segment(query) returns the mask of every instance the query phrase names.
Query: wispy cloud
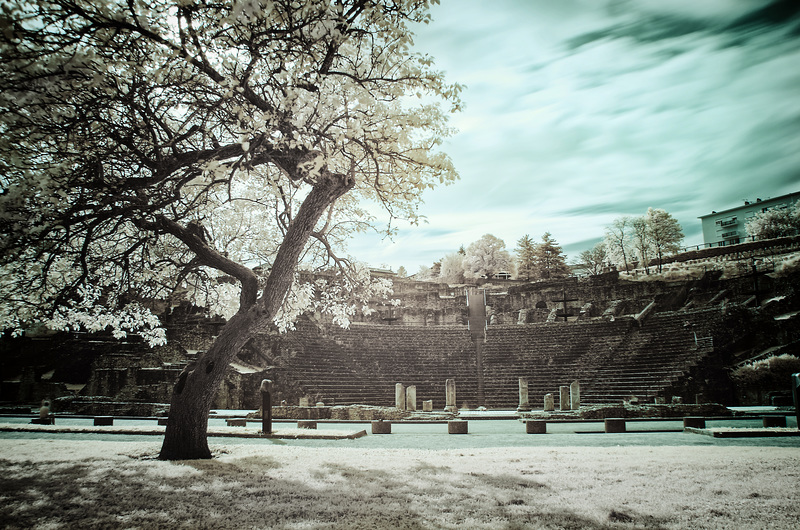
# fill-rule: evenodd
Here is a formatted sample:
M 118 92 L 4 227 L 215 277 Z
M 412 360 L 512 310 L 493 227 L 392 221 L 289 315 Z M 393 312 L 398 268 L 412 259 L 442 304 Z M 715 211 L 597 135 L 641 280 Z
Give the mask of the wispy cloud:
M 418 29 L 417 48 L 433 56 L 451 80 L 466 83 L 466 110 L 453 121 L 461 132 L 446 145 L 462 177 L 459 183 L 427 194 L 421 212 L 429 217 L 430 225 L 403 229 L 394 244 L 354 243 L 350 252 L 366 261 L 414 270 L 490 232 L 503 239 L 510 248 L 524 233 L 537 237 L 548 230 L 574 257 L 584 244 L 602 237 L 604 224 L 621 215 L 642 215 L 649 206 L 667 209 L 682 223 L 688 244 L 702 243 L 697 216 L 733 206 L 746 198 L 779 196 L 800 189 L 800 22 L 800 3 L 784 0 L 768 3 L 758 0 L 657 1 L 507 0 L 503 1 L 445 0 L 433 10 L 434 22 Z

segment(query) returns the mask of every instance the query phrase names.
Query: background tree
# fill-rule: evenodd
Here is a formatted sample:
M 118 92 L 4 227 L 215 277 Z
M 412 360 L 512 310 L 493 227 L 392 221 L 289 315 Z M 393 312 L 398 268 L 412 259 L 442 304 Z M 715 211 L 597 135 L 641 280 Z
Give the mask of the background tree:
M 511 265 L 511 258 L 509 253 L 505 249 L 505 244 L 503 240 L 491 234 L 486 234 L 478 240 L 472 243 L 467 247 L 463 262 L 464 264 L 464 274 L 466 278 L 476 278 L 485 277 L 490 278 L 498 272 L 507 271 Z
M 758 213 L 746 222 L 746 230 L 749 235 L 759 239 L 767 239 L 794 235 L 800 233 L 800 201 L 796 201 L 792 206 L 787 208 L 773 209 Z
M 653 250 L 653 245 L 650 228 L 649 224 L 645 216 L 634 217 L 630 219 L 631 237 L 630 241 L 632 248 L 638 256 L 639 260 L 639 267 L 644 267 L 645 271 L 649 274 L 649 264 Z
M 599 243 L 591 249 L 581 252 L 580 257 L 581 262 L 590 275 L 596 275 L 601 274 L 608 260 L 608 255 L 605 243 Z
M 398 267 L 397 274 L 398 277 L 403 278 L 407 277 L 409 275 L 408 274 L 404 266 L 400 265 L 402 266 Z
M 442 259 L 439 277 L 441 281 L 450 284 L 461 284 L 465 283 L 464 268 L 464 256 L 457 252 L 446 255 Z
M 681 226 L 676 219 L 663 209 L 648 208 L 645 218 L 649 240 L 658 262 L 658 271 L 661 272 L 663 257 L 669 255 L 676 253 L 681 249 L 681 243 L 684 238 Z
M 443 101 L 458 109 L 460 86 L 446 84 L 428 58 L 411 53 L 409 24 L 428 20 L 426 0 L 370 0 L 189 3 L 169 0 L 55 0 L 47 3 L 12 0 L 3 3 L 0 42 L 0 262 L 3 296 L 0 313 L 4 327 L 18 330 L 40 319 L 57 329 L 111 329 L 117 337 L 136 330 L 154 345 L 165 340 L 157 319 L 141 301 L 164 299 L 182 289 L 202 303 L 217 303 L 229 318 L 211 347 L 181 373 L 174 388 L 161 459 L 210 458 L 206 436 L 209 407 L 230 362 L 258 329 L 289 326 L 299 313 L 313 304 L 332 311 L 346 324 L 346 314 L 361 301 L 354 286 L 366 275 L 336 253 L 336 247 L 357 224 L 372 219 L 357 207 L 361 198 L 381 203 L 391 218 L 414 219 L 423 189 L 457 178 L 450 160 L 434 148 L 450 133 Z M 336 266 L 343 275 L 339 284 L 296 285 L 294 272 L 301 258 L 322 267 Z M 235 283 L 217 282 L 223 274 Z
M 609 257 L 617 263 L 622 265 L 624 271 L 628 271 L 628 257 L 630 253 L 630 242 L 632 227 L 632 218 L 628 216 L 624 216 L 616 219 L 605 229 L 605 241 L 607 246 Z
M 517 256 L 516 260 L 517 268 L 517 276 L 519 279 L 530 280 L 534 275 L 536 244 L 532 238 L 526 234 L 517 241 L 517 245 L 515 252 Z
M 535 277 L 542 279 L 554 279 L 568 277 L 571 273 L 566 261 L 566 257 L 560 245 L 554 240 L 549 232 L 544 232 L 541 243 L 536 244 L 534 251 L 533 270 Z

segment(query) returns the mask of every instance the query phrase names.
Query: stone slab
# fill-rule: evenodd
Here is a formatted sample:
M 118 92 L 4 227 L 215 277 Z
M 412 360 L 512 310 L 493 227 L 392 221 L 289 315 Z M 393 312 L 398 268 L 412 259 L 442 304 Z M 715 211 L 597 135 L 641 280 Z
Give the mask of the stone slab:
M 708 436 L 716 438 L 746 438 L 769 437 L 785 437 L 800 436 L 800 430 L 788 428 L 772 428 L 768 429 L 758 428 L 717 428 L 705 429 L 686 427 L 683 432 Z
M 238 427 L 209 427 L 208 432 L 208 437 L 228 437 L 278 439 L 321 439 L 325 440 L 348 439 L 356 439 L 367 435 L 366 429 L 360 431 L 297 429 L 273 429 L 273 433 L 265 434 L 253 427 L 244 428 Z M 75 426 L 16 424 L 0 424 L 0 432 L 41 432 L 75 434 L 110 434 L 163 436 L 165 431 L 163 426 L 144 427 L 127 427 L 99 428 L 92 426 Z

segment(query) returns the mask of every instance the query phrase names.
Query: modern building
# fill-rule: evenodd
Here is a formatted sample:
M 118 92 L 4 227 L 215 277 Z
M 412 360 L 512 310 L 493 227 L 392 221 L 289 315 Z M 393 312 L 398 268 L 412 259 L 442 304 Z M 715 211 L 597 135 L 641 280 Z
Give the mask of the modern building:
M 698 218 L 701 219 L 704 243 L 706 247 L 722 246 L 741 243 L 747 240 L 748 236 L 745 226 L 748 220 L 758 213 L 774 209 L 788 208 L 800 199 L 800 191 L 776 197 L 763 200 L 759 198 L 753 202 L 745 200 L 743 205 L 718 212 L 714 211 Z

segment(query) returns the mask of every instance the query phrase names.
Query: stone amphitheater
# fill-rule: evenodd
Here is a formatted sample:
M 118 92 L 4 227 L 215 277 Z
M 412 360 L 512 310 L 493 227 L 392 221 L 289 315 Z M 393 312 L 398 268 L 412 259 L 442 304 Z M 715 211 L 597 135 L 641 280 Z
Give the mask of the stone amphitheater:
M 264 333 L 253 339 L 232 366 L 214 405 L 221 409 L 259 409 L 259 384 L 264 377 L 275 381 L 273 400 L 296 406 L 301 398 L 330 405 L 356 404 L 394 406 L 396 383 L 415 386 L 418 400 L 431 400 L 435 411 L 445 407 L 445 380 L 455 378 L 459 408 L 516 409 L 520 377 L 528 381 L 531 408 L 541 408 L 543 397 L 574 381 L 580 381 L 582 404 L 618 404 L 625 400 L 704 402 L 741 405 L 744 399 L 731 382 L 729 370 L 742 362 L 777 353 L 797 354 L 800 337 L 800 274 L 775 271 L 781 252 L 761 249 L 758 258 L 753 252 L 713 258 L 733 262 L 739 274 L 722 273 L 722 268 L 709 266 L 700 256 L 680 269 L 703 263 L 706 270 L 693 279 L 659 279 L 615 273 L 547 282 L 492 281 L 468 286 L 453 286 L 395 278 L 395 294 L 400 306 L 373 304 L 376 312 L 344 329 L 310 315 L 297 323 L 296 330 L 286 334 Z M 185 364 L 210 344 L 223 321 L 207 318 L 197 308 L 177 307 L 165 316 L 169 345 L 151 350 L 134 337 L 122 342 L 98 335 L 59 334 L 3 340 L 2 401 L 5 406 L 36 403 L 43 398 L 56 399 L 62 408 L 86 414 L 147 415 L 164 412 L 173 383 Z M 786 253 L 796 251 L 796 242 Z

